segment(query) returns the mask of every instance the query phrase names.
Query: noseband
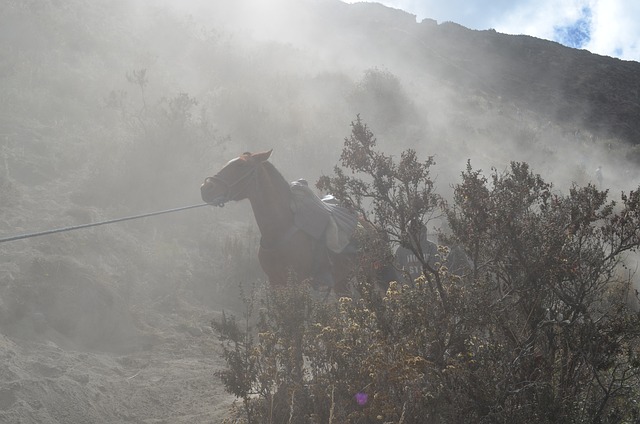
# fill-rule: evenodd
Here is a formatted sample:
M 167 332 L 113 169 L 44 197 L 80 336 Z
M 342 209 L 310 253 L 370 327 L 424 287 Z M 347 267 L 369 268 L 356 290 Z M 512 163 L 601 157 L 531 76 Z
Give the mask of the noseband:
M 225 189 L 224 195 L 217 198 L 210 203 L 216 206 L 222 207 L 229 201 L 238 199 L 235 198 L 241 194 L 241 192 L 232 193 L 236 187 L 255 174 L 257 166 L 256 164 L 249 169 L 235 181 L 230 182 L 224 177 L 221 174 L 224 169 L 219 172 L 214 176 L 206 178 L 205 182 L 212 181 L 216 181 L 222 184 Z

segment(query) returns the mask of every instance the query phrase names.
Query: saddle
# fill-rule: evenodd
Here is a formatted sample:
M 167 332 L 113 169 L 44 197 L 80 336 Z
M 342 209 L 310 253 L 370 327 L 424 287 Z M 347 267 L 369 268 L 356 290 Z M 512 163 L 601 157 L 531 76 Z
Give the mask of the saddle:
M 358 220 L 356 214 L 349 210 L 338 205 L 336 199 L 331 195 L 320 198 L 309 188 L 306 180 L 301 179 L 291 183 L 291 209 L 294 215 L 294 226 L 310 235 L 314 239 L 313 279 L 315 286 L 322 285 L 333 288 L 335 281 L 332 273 L 333 265 L 328 251 L 339 253 L 357 251 L 351 242 L 352 237 L 358 225 Z
M 291 209 L 294 215 L 294 222 L 295 226 L 308 234 L 317 241 L 323 242 L 328 249 L 336 253 L 343 253 L 349 245 L 353 235 L 358 225 L 357 215 L 349 209 L 339 206 L 335 198 L 330 195 L 320 198 L 309 188 L 306 180 L 300 179 L 291 183 Z

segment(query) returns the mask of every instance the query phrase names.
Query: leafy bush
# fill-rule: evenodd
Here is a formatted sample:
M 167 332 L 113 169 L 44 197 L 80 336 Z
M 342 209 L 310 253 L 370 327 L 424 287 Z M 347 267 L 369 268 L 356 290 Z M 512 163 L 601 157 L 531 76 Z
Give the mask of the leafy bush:
M 354 205 L 385 231 L 391 241 L 414 250 L 423 263 L 423 275 L 412 284 L 392 283 L 384 294 L 367 277 L 355 277 L 361 296 L 327 304 L 315 302 L 305 285 L 293 284 L 282 290 L 266 292 L 253 330 L 255 296 L 249 301 L 243 329 L 230 317 L 215 325 L 227 342 L 224 354 L 229 367 L 220 374 L 228 391 L 243 399 L 244 422 L 349 423 L 445 423 L 456 422 L 591 423 L 637 422 L 640 375 L 639 316 L 628 307 L 631 278 L 622 271 L 623 254 L 640 246 L 640 191 L 622 195 L 620 204 L 607 200 L 608 193 L 591 186 L 573 187 L 567 195 L 556 194 L 549 183 L 531 172 L 527 164 L 514 162 L 503 174 L 494 170 L 489 178 L 468 165 L 449 205 L 433 192 L 428 171 L 433 159 L 421 163 L 411 151 L 402 153 L 399 162 L 375 150 L 375 137 L 358 117 L 343 150 L 342 163 L 350 172 L 336 166 L 334 177 L 323 177 L 318 185 Z M 417 225 L 440 210 L 447 216 L 451 232 L 448 241 L 462 245 L 474 264 L 465 276 L 452 275 L 444 265 L 449 249 L 439 246 L 441 261 L 431 267 L 416 244 Z

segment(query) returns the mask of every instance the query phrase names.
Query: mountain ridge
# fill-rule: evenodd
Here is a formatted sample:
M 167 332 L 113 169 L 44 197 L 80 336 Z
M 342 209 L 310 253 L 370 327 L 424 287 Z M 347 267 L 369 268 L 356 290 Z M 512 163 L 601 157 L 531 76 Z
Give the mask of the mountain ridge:
M 369 14 L 377 23 L 392 27 L 402 25 L 407 34 L 416 37 L 416 42 L 425 46 L 423 51 L 415 50 L 424 60 L 434 59 L 428 51 L 448 60 L 453 67 L 433 60 L 422 69 L 446 81 L 464 83 L 470 74 L 483 84 L 478 85 L 469 82 L 466 87 L 483 90 L 483 85 L 495 94 L 505 97 L 522 107 L 532 106 L 535 111 L 546 116 L 550 119 L 567 121 L 581 126 L 603 137 L 614 136 L 634 144 L 640 144 L 640 93 L 640 63 L 596 54 L 583 49 L 571 48 L 556 42 L 525 35 L 514 35 L 498 33 L 494 30 L 473 30 L 452 22 L 437 23 L 434 19 L 425 18 L 419 23 L 415 22 L 415 15 L 378 4 L 356 3 L 349 6 Z

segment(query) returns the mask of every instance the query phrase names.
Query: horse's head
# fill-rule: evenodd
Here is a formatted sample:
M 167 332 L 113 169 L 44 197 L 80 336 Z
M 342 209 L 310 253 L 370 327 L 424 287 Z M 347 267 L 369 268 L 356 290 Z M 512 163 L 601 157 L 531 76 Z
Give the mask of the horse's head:
M 255 187 L 255 175 L 256 171 L 263 162 L 267 161 L 271 154 L 272 150 L 264 152 L 254 153 L 247 152 L 236 158 L 228 162 L 217 174 L 211 177 L 207 177 L 201 187 L 201 196 L 204 201 L 213 205 L 222 206 L 227 202 L 231 200 L 241 200 L 246 198 L 251 194 L 251 190 Z

